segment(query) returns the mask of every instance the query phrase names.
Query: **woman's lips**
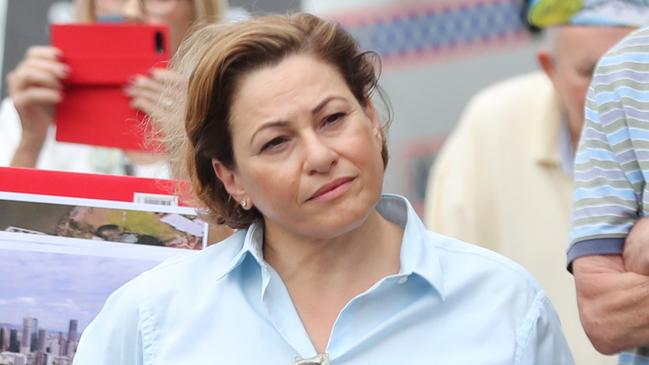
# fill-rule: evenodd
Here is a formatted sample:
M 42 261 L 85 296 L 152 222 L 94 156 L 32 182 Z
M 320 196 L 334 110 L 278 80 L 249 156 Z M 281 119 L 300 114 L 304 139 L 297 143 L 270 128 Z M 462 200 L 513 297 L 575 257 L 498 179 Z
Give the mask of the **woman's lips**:
M 345 193 L 349 188 L 355 177 L 343 177 L 335 179 L 328 183 L 320 187 L 307 201 L 323 201 L 333 199 Z

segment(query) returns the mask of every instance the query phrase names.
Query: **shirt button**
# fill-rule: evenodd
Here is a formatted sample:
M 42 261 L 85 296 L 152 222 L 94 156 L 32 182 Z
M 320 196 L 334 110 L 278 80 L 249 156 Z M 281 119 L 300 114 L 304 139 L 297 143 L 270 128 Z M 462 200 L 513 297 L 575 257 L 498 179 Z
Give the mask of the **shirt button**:
M 405 284 L 407 282 L 408 278 L 407 276 L 403 276 L 399 278 L 398 283 L 399 284 Z

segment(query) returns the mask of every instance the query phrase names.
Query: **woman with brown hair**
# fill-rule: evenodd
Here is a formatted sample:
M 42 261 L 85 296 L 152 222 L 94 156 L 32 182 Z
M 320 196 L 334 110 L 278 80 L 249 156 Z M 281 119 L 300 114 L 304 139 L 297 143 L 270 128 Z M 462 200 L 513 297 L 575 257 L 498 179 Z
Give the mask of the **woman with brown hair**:
M 74 364 L 434 364 L 574 364 L 555 313 L 543 291 L 521 267 L 494 253 L 426 230 L 405 197 L 381 194 L 384 172 L 388 159 L 385 134 L 371 99 L 378 80 L 372 53 L 361 52 L 353 39 L 340 27 L 308 14 L 262 17 L 240 23 L 208 26 L 195 32 L 180 48 L 174 70 L 189 77 L 188 89 L 176 91 L 185 130 L 170 136 L 181 140 L 172 149 L 183 156 L 176 161 L 182 176 L 190 176 L 194 191 L 214 219 L 239 230 L 231 237 L 201 252 L 164 263 L 123 286 L 113 294 L 82 337 Z
M 7 77 L 9 99 L 3 103 L 0 124 L 0 165 L 6 165 L 81 172 L 95 172 L 157 177 L 165 177 L 166 169 L 161 164 L 163 157 L 159 155 L 121 151 L 116 149 L 98 148 L 68 143 L 55 142 L 53 136 L 54 108 L 64 98 L 62 86 L 67 75 L 73 71 L 60 61 L 62 55 L 60 50 L 50 46 L 34 46 L 29 48 L 23 60 Z M 75 18 L 80 22 L 122 21 L 139 23 L 166 24 L 169 28 L 169 50 L 172 55 L 192 25 L 197 22 L 213 22 L 221 20 L 227 6 L 227 0 L 75 0 Z M 165 83 L 177 80 L 177 74 L 161 68 L 153 68 L 148 75 L 138 75 L 125 90 L 133 107 L 149 114 L 157 101 Z

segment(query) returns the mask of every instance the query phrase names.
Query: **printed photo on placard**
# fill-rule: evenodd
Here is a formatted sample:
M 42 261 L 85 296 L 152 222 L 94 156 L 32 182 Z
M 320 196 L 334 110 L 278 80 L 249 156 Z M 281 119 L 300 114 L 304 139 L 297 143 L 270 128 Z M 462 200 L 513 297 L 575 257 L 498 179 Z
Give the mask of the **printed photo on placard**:
M 97 314 L 110 294 L 128 281 L 159 263 L 158 261 L 84 255 L 65 254 L 0 248 L 0 278 L 11 278 L 11 280 L 0 280 L 0 364 L 71 364 L 81 333 Z
M 11 199 L 21 194 L 14 194 L 10 197 L 0 196 L 0 231 L 85 239 L 123 243 L 198 250 L 203 248 L 207 226 L 194 214 L 189 214 L 176 206 L 177 213 L 169 207 L 158 211 L 148 205 L 146 210 L 142 210 L 143 205 L 120 203 L 114 203 L 112 208 L 110 203 L 68 198 L 47 197 L 46 201 L 38 201 L 39 196 L 30 196 L 31 200 L 24 200 Z

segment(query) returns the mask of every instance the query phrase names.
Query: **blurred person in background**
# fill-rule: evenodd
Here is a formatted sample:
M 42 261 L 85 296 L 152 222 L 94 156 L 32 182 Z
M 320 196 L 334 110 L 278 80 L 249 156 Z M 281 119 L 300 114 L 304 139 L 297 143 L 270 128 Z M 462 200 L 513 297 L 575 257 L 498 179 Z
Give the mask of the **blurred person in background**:
M 537 278 L 557 308 L 576 361 L 580 364 L 613 364 L 616 359 L 597 354 L 580 325 L 573 280 L 565 269 L 565 250 L 569 232 L 574 152 L 583 124 L 585 96 L 596 64 L 606 51 L 643 22 L 649 22 L 649 9 L 643 5 L 635 5 L 633 15 L 638 19 L 618 18 L 606 20 L 587 12 L 593 9 L 583 8 L 577 14 L 571 1 L 548 5 L 542 1 L 532 4 L 530 20 L 538 26 L 547 26 L 546 45 L 536 54 L 541 71 L 514 77 L 486 88 L 470 101 L 456 129 L 450 136 L 430 173 L 425 212 L 428 227 L 441 233 L 479 244 L 503 254 L 520 263 Z M 560 20 L 568 24 L 549 23 L 533 15 L 542 10 L 545 16 Z
M 71 71 L 60 60 L 62 51 L 50 46 L 33 46 L 28 49 L 24 58 L 15 69 L 7 75 L 9 98 L 4 101 L 0 110 L 0 166 L 32 167 L 55 170 L 133 175 L 147 177 L 168 177 L 164 155 L 90 146 L 54 141 L 54 112 L 56 104 L 63 99 L 62 86 L 66 76 Z M 140 23 L 163 24 L 169 26 L 169 37 L 170 55 L 174 53 L 186 33 L 195 22 L 214 22 L 222 19 L 227 7 L 227 0 L 75 0 L 75 17 L 80 22 L 124 21 Z M 149 115 L 160 94 L 166 82 L 184 82 L 174 73 L 164 68 L 153 68 L 148 74 L 136 76 L 125 90 L 134 108 Z

